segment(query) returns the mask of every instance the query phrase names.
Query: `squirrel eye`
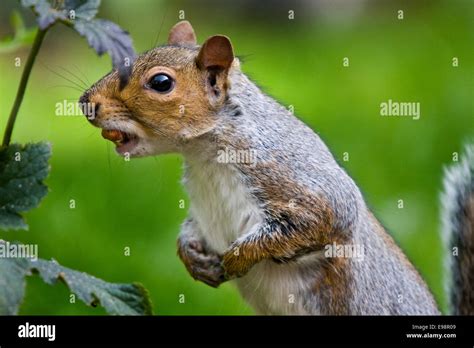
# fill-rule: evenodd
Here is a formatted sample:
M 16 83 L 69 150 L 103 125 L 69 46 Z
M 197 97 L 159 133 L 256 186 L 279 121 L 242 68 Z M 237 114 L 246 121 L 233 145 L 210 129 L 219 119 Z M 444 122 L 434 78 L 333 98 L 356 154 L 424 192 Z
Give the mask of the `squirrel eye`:
M 173 87 L 174 83 L 173 79 L 169 76 L 165 74 L 161 73 L 160 74 L 154 75 L 150 80 L 148 84 L 149 87 L 154 90 L 161 93 L 169 92 Z

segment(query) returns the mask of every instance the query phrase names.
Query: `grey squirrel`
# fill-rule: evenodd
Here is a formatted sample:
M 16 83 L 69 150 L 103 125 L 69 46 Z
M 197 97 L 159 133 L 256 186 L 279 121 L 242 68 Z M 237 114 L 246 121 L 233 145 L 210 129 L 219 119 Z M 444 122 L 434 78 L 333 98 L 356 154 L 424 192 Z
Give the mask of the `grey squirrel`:
M 212 36 L 199 48 L 192 25 L 182 20 L 171 29 L 167 44 L 144 53 L 136 59 L 128 84 L 121 86 L 117 71 L 113 71 L 94 84 L 80 99 L 80 103 L 94 103 L 95 116 L 87 118 L 93 125 L 101 128 L 103 137 L 114 142 L 119 155 L 148 156 L 179 151 L 185 158 L 184 183 L 191 201 L 188 218 L 183 224 L 178 240 L 178 254 L 189 272 L 196 279 L 216 288 L 227 280 L 235 280 L 241 294 L 258 314 L 382 315 L 439 314 L 439 309 L 423 279 L 368 208 L 356 184 L 337 163 L 319 136 L 285 108 L 260 90 L 241 70 L 229 39 L 220 35 Z M 445 218 L 446 246 L 457 248 L 458 257 L 447 251 L 453 271 L 452 294 L 452 313 L 474 314 L 474 174 L 474 148 L 469 146 L 461 163 L 450 169 L 445 185 L 445 202 L 451 202 Z M 364 253 L 363 261 L 353 257 L 327 257 L 328 246 L 360 246 Z

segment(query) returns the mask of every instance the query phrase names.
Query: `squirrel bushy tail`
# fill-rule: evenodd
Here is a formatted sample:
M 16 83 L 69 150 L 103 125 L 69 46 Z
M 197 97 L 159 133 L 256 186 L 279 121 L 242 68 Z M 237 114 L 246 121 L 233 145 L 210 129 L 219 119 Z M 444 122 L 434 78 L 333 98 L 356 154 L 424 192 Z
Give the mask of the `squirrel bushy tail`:
M 447 270 L 450 274 L 447 278 L 447 291 L 449 295 L 450 314 L 461 315 L 474 315 L 474 144 L 465 146 L 465 151 L 459 163 L 450 167 L 445 171 L 444 186 L 444 191 L 442 195 L 443 209 L 442 229 L 445 247 L 449 248 L 446 259 Z

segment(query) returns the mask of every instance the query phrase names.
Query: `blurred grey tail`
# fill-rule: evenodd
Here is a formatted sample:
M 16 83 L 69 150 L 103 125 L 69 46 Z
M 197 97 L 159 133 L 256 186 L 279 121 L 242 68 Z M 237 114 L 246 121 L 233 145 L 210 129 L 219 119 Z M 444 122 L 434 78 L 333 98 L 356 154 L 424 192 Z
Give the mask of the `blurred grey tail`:
M 443 212 L 442 229 L 444 244 L 447 248 L 446 263 L 448 274 L 446 285 L 449 296 L 450 314 L 461 315 L 474 315 L 474 144 L 465 146 L 465 151 L 459 163 L 451 166 L 445 170 L 444 189 L 442 196 Z

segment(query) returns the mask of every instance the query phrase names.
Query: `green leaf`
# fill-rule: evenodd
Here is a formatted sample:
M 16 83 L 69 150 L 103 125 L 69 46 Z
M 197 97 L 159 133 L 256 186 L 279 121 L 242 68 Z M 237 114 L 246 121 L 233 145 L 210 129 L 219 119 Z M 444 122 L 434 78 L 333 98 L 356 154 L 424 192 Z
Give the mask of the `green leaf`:
M 37 16 L 37 22 L 40 29 L 44 30 L 58 20 L 58 19 L 67 20 L 67 12 L 63 11 L 64 8 L 62 7 L 63 1 L 56 1 L 53 7 L 51 2 L 47 0 L 22 0 L 21 3 L 23 7 L 32 7 Z
M 0 42 L 0 53 L 5 53 L 14 51 L 23 46 L 31 45 L 33 43 L 36 30 L 35 28 L 26 28 L 24 25 L 23 19 L 18 11 L 14 10 L 11 15 L 10 20 L 12 26 L 14 30 L 14 35 L 4 38 Z
M 59 279 L 65 283 L 70 289 L 74 293 L 83 301 L 87 304 L 93 306 L 101 304 L 109 314 L 118 315 L 152 315 L 151 303 L 146 290 L 139 284 L 126 284 L 108 283 L 102 280 L 82 272 L 71 270 L 60 265 L 55 261 L 38 260 L 36 261 L 30 261 L 32 268 L 38 271 L 44 281 L 49 284 L 54 284 Z
M 112 22 L 103 19 L 85 20 L 78 19 L 74 23 L 74 28 L 79 34 L 87 39 L 89 45 L 100 55 L 108 52 L 111 56 L 114 68 L 118 70 L 121 83 L 125 85 L 131 73 L 132 65 L 135 58 L 135 53 L 133 47 L 132 41 L 128 33 Z
M 76 8 L 75 13 L 75 17 L 80 19 L 89 20 L 93 19 L 96 15 L 101 2 L 100 0 L 89 0 L 79 1 L 77 0 L 73 1 L 69 0 L 71 8 Z
M 7 254 L 7 249 L 11 250 L 14 246 L 22 247 L 22 244 L 7 242 L 0 240 L 0 315 L 13 315 L 17 313 L 25 292 L 25 276 L 38 273 L 47 284 L 53 285 L 59 280 L 66 284 L 72 293 L 76 294 L 78 298 L 87 304 L 94 307 L 100 304 L 109 314 L 118 315 L 152 315 L 152 305 L 147 291 L 141 284 L 135 283 L 131 284 L 109 283 L 88 274 L 70 269 L 60 265 L 54 260 L 49 261 L 40 259 L 25 258 L 37 255 L 16 255 L 25 257 L 13 257 L 12 254 Z
M 38 206 L 43 197 L 47 194 L 48 189 L 43 183 L 49 172 L 49 166 L 48 161 L 51 154 L 51 148 L 49 144 L 45 143 L 37 143 L 24 145 L 14 144 L 8 146 L 0 149 L 0 228 L 5 229 L 27 229 L 28 227 L 20 214 Z
M 37 15 L 37 20 L 39 27 L 43 30 L 50 26 L 58 20 L 72 27 L 82 36 L 86 38 L 90 46 L 100 55 L 108 52 L 112 59 L 113 67 L 118 70 L 119 75 L 122 86 L 126 84 L 131 73 L 132 65 L 135 58 L 135 53 L 131 39 L 127 32 L 122 29 L 115 23 L 101 19 L 95 19 L 100 4 L 100 0 L 65 0 L 61 1 L 43 0 L 22 0 L 23 7 L 32 7 Z
M 20 14 L 17 10 L 13 10 L 11 14 L 10 20 L 13 28 L 16 33 L 25 29 L 25 27 L 23 19 Z
M 17 314 L 25 292 L 25 277 L 29 272 L 29 263 L 27 259 L 18 258 L 14 259 L 4 258 L 0 258 L 0 315 L 15 315 Z M 5 243 L 0 241 L 0 245 Z
M 100 6 L 100 0 L 64 0 L 60 1 L 46 0 L 22 0 L 22 7 L 32 7 L 37 16 L 37 22 L 41 30 L 43 30 L 50 26 L 59 20 L 69 23 L 75 19 L 80 19 L 89 20 L 95 17 L 98 11 L 98 7 Z

